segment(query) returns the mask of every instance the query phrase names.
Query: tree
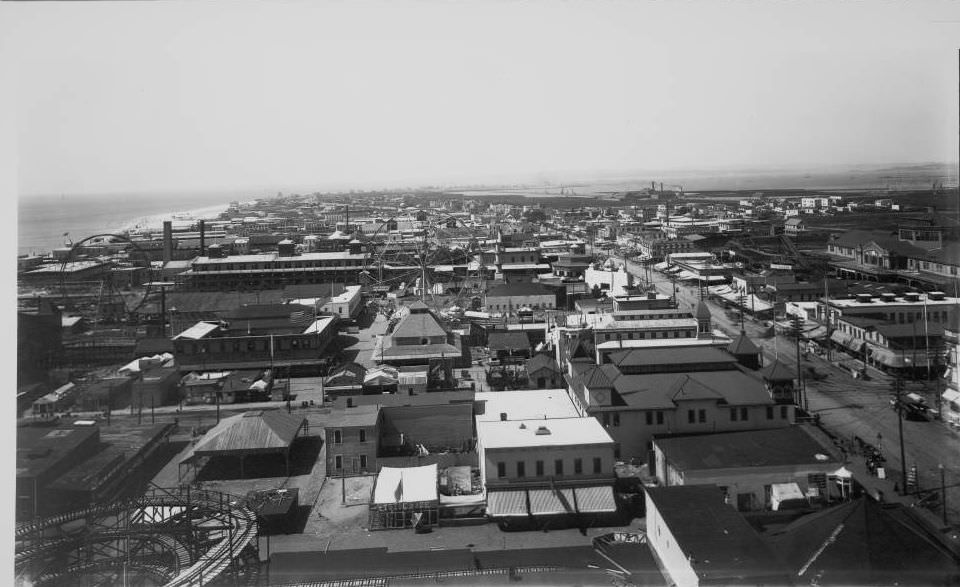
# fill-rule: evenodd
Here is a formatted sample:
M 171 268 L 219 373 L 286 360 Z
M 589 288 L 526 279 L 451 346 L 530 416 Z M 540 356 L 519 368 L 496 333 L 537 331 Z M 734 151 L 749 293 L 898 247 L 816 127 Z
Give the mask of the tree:
M 524 213 L 524 217 L 527 221 L 532 222 L 540 223 L 545 222 L 547 218 L 545 212 L 541 209 L 536 208 L 528 210 Z

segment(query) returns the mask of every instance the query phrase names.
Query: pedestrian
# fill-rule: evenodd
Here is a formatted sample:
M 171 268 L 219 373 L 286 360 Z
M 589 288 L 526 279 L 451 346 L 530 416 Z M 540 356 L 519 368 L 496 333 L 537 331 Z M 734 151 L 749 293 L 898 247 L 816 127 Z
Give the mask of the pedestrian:
M 899 494 L 900 494 L 900 491 L 898 482 L 895 482 L 894 487 L 894 493 Z

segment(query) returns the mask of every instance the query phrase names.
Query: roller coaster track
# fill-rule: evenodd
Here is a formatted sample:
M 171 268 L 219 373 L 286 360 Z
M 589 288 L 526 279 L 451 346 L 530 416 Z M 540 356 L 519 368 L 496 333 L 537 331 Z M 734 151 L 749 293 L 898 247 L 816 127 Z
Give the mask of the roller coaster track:
M 258 530 L 255 514 L 240 503 L 236 497 L 220 492 L 194 490 L 186 488 L 152 489 L 142 496 L 123 502 L 97 505 L 22 524 L 16 528 L 17 548 L 15 558 L 18 578 L 32 573 L 33 584 L 41 584 L 73 577 L 84 573 L 123 570 L 162 578 L 169 587 L 184 587 L 207 584 L 231 565 L 255 540 Z M 59 552 L 77 550 L 78 543 L 86 546 L 116 542 L 118 554 L 93 560 L 82 560 L 69 565 L 61 563 L 54 569 L 44 569 L 45 556 Z M 152 543 L 162 546 L 165 556 L 152 555 L 132 557 L 129 553 L 119 552 L 120 545 L 132 539 L 135 544 Z M 44 537 L 45 531 L 80 520 L 90 523 L 81 535 Z M 194 550 L 184 544 L 184 540 L 194 540 Z M 31 564 L 39 562 L 39 569 L 31 569 Z

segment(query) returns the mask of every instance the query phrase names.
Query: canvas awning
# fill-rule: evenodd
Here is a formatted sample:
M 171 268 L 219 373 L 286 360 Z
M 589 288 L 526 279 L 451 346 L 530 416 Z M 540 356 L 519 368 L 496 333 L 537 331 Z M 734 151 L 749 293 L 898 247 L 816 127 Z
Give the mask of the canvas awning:
M 529 491 L 530 503 L 530 513 L 534 515 L 553 515 L 571 513 L 575 513 L 574 498 L 573 493 L 571 489 L 552 490 L 550 489 L 533 489 Z
M 617 507 L 612 486 L 598 486 L 594 487 L 576 487 L 577 507 L 580 513 L 600 513 L 615 512 Z
M 487 494 L 487 514 L 493 517 L 526 516 L 527 512 L 526 491 L 492 491 Z
M 374 497 L 374 504 L 408 503 L 430 501 L 436 501 L 440 498 L 437 486 L 438 469 L 436 464 L 423 466 L 399 468 L 391 467 L 382 467 L 376 481 Z

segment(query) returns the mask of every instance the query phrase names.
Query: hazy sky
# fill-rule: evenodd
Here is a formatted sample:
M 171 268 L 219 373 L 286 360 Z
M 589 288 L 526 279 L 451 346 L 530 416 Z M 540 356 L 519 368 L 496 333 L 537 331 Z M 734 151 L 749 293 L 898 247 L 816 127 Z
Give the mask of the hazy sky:
M 497 174 L 536 178 L 541 172 L 605 169 L 646 169 L 797 164 L 956 161 L 958 157 L 958 47 L 960 43 L 960 7 L 955 3 L 911 2 L 882 3 L 546 2 L 14 2 L 0 7 L 0 49 L 13 67 L 19 194 L 311 186 L 382 181 L 480 179 Z

